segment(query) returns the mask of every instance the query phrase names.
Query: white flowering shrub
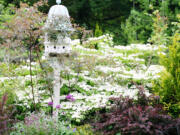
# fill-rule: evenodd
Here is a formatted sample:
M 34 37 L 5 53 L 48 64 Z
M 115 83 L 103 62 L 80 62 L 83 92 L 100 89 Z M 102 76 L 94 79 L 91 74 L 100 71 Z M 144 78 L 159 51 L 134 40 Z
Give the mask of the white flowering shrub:
M 146 63 L 146 59 L 151 53 L 153 51 L 157 54 L 159 48 L 148 45 L 143 45 L 135 44 L 128 46 L 116 46 L 112 47 L 113 44 L 111 35 L 104 35 L 104 36 L 93 38 L 88 38 L 87 44 L 97 41 L 99 49 L 86 47 L 86 41 L 83 45 L 79 45 L 75 43 L 72 46 L 72 50 L 76 52 L 76 56 L 70 56 L 65 62 L 65 70 L 61 72 L 61 82 L 63 87 L 61 89 L 61 96 L 65 97 L 70 94 L 74 99 L 67 99 L 65 98 L 61 100 L 60 109 L 60 118 L 63 120 L 69 119 L 80 123 L 83 119 L 87 119 L 85 115 L 94 110 L 104 107 L 107 107 L 111 104 L 107 101 L 111 97 L 117 97 L 121 95 L 129 96 L 135 98 L 138 90 L 131 85 L 131 80 L 151 88 L 152 86 L 151 81 L 159 78 L 158 74 L 163 68 L 159 65 L 147 67 Z M 31 103 L 32 98 L 29 71 L 29 67 L 28 63 L 13 68 L 10 73 L 15 72 L 16 77 L 13 77 L 11 73 L 8 78 L 4 78 L 5 74 L 1 75 L 0 81 L 1 89 L 5 90 L 11 88 L 11 90 L 17 95 L 17 99 L 21 101 L 19 105 L 20 110 L 31 110 Z M 32 65 L 33 80 L 35 95 L 35 100 L 38 105 L 42 109 L 47 112 L 49 112 L 49 109 L 47 109 L 48 102 L 52 101 L 51 100 L 52 90 L 53 85 L 51 84 L 52 80 L 52 69 L 47 66 L 45 60 L 41 60 L 44 70 L 41 69 L 38 61 L 33 62 Z M 12 82 L 16 82 L 16 85 L 10 86 L 12 85 L 8 85 L 7 81 Z M 44 75 L 45 71 L 48 72 L 48 76 Z M 146 92 L 148 96 L 148 91 L 146 88 Z M 5 70 L 8 71 L 8 68 Z

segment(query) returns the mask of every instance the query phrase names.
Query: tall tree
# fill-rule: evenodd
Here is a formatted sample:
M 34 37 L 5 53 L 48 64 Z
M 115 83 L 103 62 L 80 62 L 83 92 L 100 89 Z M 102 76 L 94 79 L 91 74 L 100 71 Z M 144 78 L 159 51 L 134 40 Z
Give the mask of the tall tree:
M 34 7 L 28 7 L 28 5 L 26 4 L 21 4 L 21 8 L 17 9 L 16 13 L 11 20 L 11 21 L 4 23 L 4 25 L 3 29 L 0 29 L 0 36 L 3 40 L 3 45 L 9 47 L 9 50 L 16 50 L 20 45 L 20 48 L 23 48 L 26 53 L 26 51 L 29 53 L 30 65 L 31 86 L 32 90 L 33 100 L 34 107 L 36 107 L 35 105 L 34 86 L 33 87 L 32 70 L 31 66 L 32 58 L 32 52 L 34 48 L 36 48 L 39 43 L 40 36 L 42 35 L 42 31 L 41 29 L 44 19 L 44 17 L 42 13 L 41 13 L 37 10 L 37 6 L 34 5 Z

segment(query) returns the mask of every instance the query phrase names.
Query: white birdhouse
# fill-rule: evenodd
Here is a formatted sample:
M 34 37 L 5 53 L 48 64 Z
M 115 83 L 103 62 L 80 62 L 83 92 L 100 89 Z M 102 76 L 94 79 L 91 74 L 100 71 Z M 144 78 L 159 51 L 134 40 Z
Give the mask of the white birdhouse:
M 46 55 L 48 60 L 50 64 L 50 65 L 53 69 L 54 74 L 53 87 L 53 109 L 57 111 L 53 112 L 53 116 L 55 116 L 58 120 L 58 110 L 56 110 L 56 107 L 59 105 L 61 97 L 60 96 L 60 88 L 61 88 L 63 84 L 61 83 L 60 82 L 60 72 L 63 68 L 63 56 L 62 59 L 60 59 L 56 56 L 60 56 L 65 54 L 69 54 L 71 51 L 71 44 L 70 33 L 73 31 L 72 26 L 70 21 L 70 17 L 68 11 L 66 7 L 62 5 L 59 5 L 61 2 L 61 0 L 56 0 L 56 1 L 58 5 L 53 6 L 50 9 L 47 20 L 43 29 L 44 29 L 45 33 L 45 43 L 44 41 L 45 49 L 45 57 Z
M 44 27 L 45 33 L 45 55 L 47 56 L 51 56 L 51 54 L 55 56 L 58 54 L 65 54 L 70 53 L 71 49 L 70 44 L 71 44 L 70 33 L 73 31 L 72 26 L 70 21 L 70 17 L 68 11 L 66 7 L 62 5 L 54 5 L 56 6 L 52 6 L 49 11 L 47 20 Z M 61 0 L 56 0 L 57 4 L 61 4 Z

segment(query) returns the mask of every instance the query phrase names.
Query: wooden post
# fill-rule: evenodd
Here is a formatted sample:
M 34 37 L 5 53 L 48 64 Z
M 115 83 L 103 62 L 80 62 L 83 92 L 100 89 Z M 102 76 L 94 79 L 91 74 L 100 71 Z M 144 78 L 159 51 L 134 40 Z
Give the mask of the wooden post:
M 58 61 L 58 58 L 56 57 L 50 57 L 50 62 L 51 62 L 50 64 L 53 69 L 53 117 L 57 117 L 58 119 L 58 109 L 56 108 L 59 104 L 60 106 L 60 90 L 61 86 L 60 77 L 60 73 L 63 67 L 63 63 Z

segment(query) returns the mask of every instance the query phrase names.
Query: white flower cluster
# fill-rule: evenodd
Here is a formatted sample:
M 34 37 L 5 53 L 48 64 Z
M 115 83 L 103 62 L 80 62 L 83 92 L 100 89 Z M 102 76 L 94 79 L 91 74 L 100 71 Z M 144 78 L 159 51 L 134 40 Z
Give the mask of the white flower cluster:
M 83 60 L 83 56 L 95 56 L 97 61 L 103 59 L 109 58 L 115 61 L 115 65 L 109 65 L 105 66 L 100 63 L 93 68 L 93 72 L 102 72 L 109 75 L 108 77 L 114 76 L 114 80 L 123 78 L 125 80 L 129 79 L 138 80 L 146 80 L 153 79 L 159 75 L 157 74 L 163 70 L 162 66 L 156 65 L 152 65 L 148 68 L 142 63 L 145 63 L 144 59 L 138 57 L 139 55 L 143 55 L 144 51 L 157 51 L 158 49 L 157 47 L 153 47 L 149 45 L 141 45 L 139 44 L 127 46 L 119 46 L 111 47 L 107 46 L 103 40 L 100 50 L 84 48 L 83 46 L 77 45 L 74 46 L 74 49 L 80 52 L 81 58 L 78 60 Z M 128 88 L 127 86 L 121 86 L 115 83 L 116 82 L 112 82 L 105 80 L 103 76 L 93 77 L 88 70 L 84 70 L 78 74 L 86 80 L 79 82 L 75 83 L 86 91 L 91 91 L 96 88 L 96 92 L 91 95 L 87 95 L 84 93 L 79 93 L 75 92 L 71 93 L 76 100 L 76 101 L 72 103 L 62 102 L 62 110 L 69 112 L 72 116 L 72 118 L 78 119 L 82 119 L 85 112 L 93 108 L 97 108 L 104 107 L 108 105 L 108 99 L 111 97 L 118 97 L 121 95 L 128 96 L 132 98 L 137 98 L 138 89 L 135 87 Z M 127 70 L 123 64 L 122 60 L 131 60 L 133 63 L 137 63 L 137 66 L 141 68 Z M 86 83 L 87 80 L 91 80 L 97 84 L 95 86 L 91 86 Z M 133 53 L 128 55 L 124 52 L 138 49 L 138 53 Z M 96 40 L 100 39 L 105 37 L 100 37 L 96 38 L 90 38 L 89 41 Z M 70 75 L 71 74 L 75 76 L 77 73 L 70 71 Z M 150 95 L 148 91 L 146 91 L 145 95 Z M 72 78 L 71 83 L 75 82 Z M 148 86 L 152 85 L 148 82 Z M 122 59 L 118 59 L 119 56 Z
M 76 85 L 84 91 L 80 93 L 78 90 L 70 93 L 74 98 L 76 102 L 72 102 L 64 100 L 61 101 L 61 108 L 65 113 L 69 113 L 73 119 L 83 119 L 85 113 L 89 110 L 96 108 L 100 108 L 109 105 L 108 100 L 111 97 L 118 97 L 121 95 L 128 96 L 133 98 L 137 98 L 137 94 L 138 90 L 136 87 L 132 87 L 128 88 L 127 84 L 123 85 L 120 83 L 124 81 L 129 82 L 132 80 L 145 81 L 149 87 L 153 85 L 148 81 L 159 77 L 159 73 L 165 69 L 159 65 L 152 65 L 148 68 L 146 67 L 144 59 L 139 57 L 139 55 L 143 56 L 144 52 L 151 51 L 158 51 L 158 47 L 154 47 L 149 45 L 145 45 L 135 44 L 128 46 L 117 46 L 113 47 L 109 46 L 109 42 L 113 41 L 111 35 L 107 35 L 96 38 L 91 38 L 87 41 L 98 40 L 102 40 L 100 49 L 89 49 L 79 45 L 79 40 L 72 41 L 74 50 L 78 51 L 80 55 L 77 59 L 81 61 L 85 61 L 87 56 L 94 56 L 89 58 L 95 57 L 95 65 L 93 69 L 89 70 L 86 68 L 82 68 L 82 72 L 81 70 L 80 73 L 76 73 L 73 69 L 73 67 L 66 67 L 66 69 L 73 77 L 69 80 L 62 80 L 62 84 L 71 85 L 71 86 Z M 30 80 L 30 74 L 24 77 L 20 76 L 16 77 L 10 77 L 14 80 L 18 78 L 18 79 L 24 87 L 21 91 L 17 91 L 18 98 L 24 99 L 28 99 L 32 98 L 31 89 L 30 85 L 25 87 L 26 80 Z M 35 94 L 38 96 L 45 91 L 37 91 L 43 84 L 39 84 L 37 80 L 38 76 L 33 76 L 33 80 L 35 84 Z M 17 71 L 22 70 L 28 70 L 30 66 L 21 66 L 21 68 L 15 70 Z M 0 83 L 10 78 L 8 77 L 0 77 Z M 33 63 L 33 70 L 36 70 L 37 66 L 37 63 Z M 46 103 L 51 99 L 45 99 L 44 97 L 43 102 Z M 84 78 L 80 81 L 78 81 L 78 76 Z M 145 94 L 149 95 L 148 90 Z M 94 84 L 86 83 L 88 82 L 92 82 Z M 100 61 L 104 59 L 104 63 Z M 110 63 L 114 62 L 114 64 Z M 129 67 L 126 65 L 130 65 Z

